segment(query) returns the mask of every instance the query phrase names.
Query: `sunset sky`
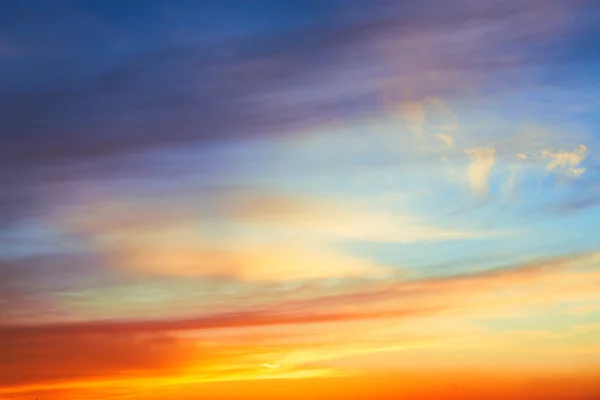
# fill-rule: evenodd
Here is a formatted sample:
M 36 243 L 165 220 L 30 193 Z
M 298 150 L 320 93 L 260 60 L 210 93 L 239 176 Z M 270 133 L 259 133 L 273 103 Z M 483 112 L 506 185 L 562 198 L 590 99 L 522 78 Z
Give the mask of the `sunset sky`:
M 0 398 L 13 400 L 306 399 L 598 400 L 600 393 L 600 3 L 594 0 L 127 0 L 0 0 Z

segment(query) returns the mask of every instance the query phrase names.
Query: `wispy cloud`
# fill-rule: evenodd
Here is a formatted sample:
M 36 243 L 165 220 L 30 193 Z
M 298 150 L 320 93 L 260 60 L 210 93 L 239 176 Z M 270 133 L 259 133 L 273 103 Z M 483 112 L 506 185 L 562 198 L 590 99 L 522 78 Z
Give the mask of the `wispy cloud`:
M 3 359 L 13 359 L 17 350 L 20 358 L 6 367 L 1 379 L 6 386 L 33 382 L 39 383 L 65 382 L 98 376 L 124 376 L 128 370 L 135 376 L 184 376 L 193 372 L 207 380 L 228 377 L 225 368 L 233 366 L 248 379 L 260 378 L 260 364 L 280 362 L 282 372 L 300 371 L 317 362 L 383 352 L 423 349 L 435 347 L 468 348 L 478 330 L 455 331 L 449 336 L 442 322 L 446 320 L 450 327 L 453 319 L 498 315 L 500 310 L 507 310 L 509 317 L 524 311 L 548 307 L 556 303 L 573 301 L 574 295 L 598 299 L 600 285 L 598 278 L 598 254 L 584 254 L 530 264 L 459 276 L 411 281 L 378 281 L 352 288 L 346 294 L 309 298 L 303 300 L 267 302 L 253 311 L 201 315 L 197 318 L 181 320 L 94 321 L 37 325 L 5 325 L 0 327 L 2 341 L 13 345 L 1 347 Z M 340 337 L 338 333 L 347 329 L 347 323 L 362 324 L 370 329 L 350 331 Z M 58 362 L 54 368 L 45 373 L 46 362 Z M 532 337 L 526 333 L 517 335 L 523 340 Z M 216 335 L 205 335 L 216 329 L 223 333 Z M 488 339 L 485 335 L 480 340 L 496 340 L 492 333 Z M 96 349 L 91 353 L 80 348 Z M 143 348 L 144 355 L 135 353 Z M 597 324 L 588 326 L 597 330 Z M 133 356 L 124 358 L 124 352 Z
M 555 152 L 550 150 L 541 150 L 541 157 L 549 160 L 545 168 L 546 172 L 551 172 L 556 171 L 568 177 L 578 178 L 585 172 L 585 168 L 580 167 L 581 162 L 586 158 L 589 152 L 588 148 L 584 145 L 580 145 L 578 149 L 572 152 L 562 151 Z
M 302 198 L 297 198 L 267 194 L 240 199 L 239 206 L 232 209 L 232 214 L 238 217 L 241 222 L 247 222 L 280 228 L 286 230 L 305 232 L 312 237 L 380 242 L 401 243 L 454 240 L 468 238 L 485 238 L 500 234 L 501 232 L 467 230 L 440 226 L 409 211 L 401 214 L 383 210 L 374 211 L 370 209 L 354 207 L 348 204 Z
M 469 155 L 471 159 L 467 172 L 468 181 L 473 192 L 478 195 L 486 195 L 489 190 L 489 178 L 495 163 L 495 149 L 491 148 L 483 148 L 479 149 L 471 149 L 465 150 L 465 153 Z
M 160 240 L 136 243 L 134 238 L 130 245 L 109 247 L 108 252 L 113 255 L 113 263 L 118 266 L 156 274 L 224 277 L 247 281 L 273 281 L 319 279 L 367 276 L 384 276 L 392 271 L 369 260 L 325 249 L 321 249 L 311 244 L 303 245 L 272 242 L 266 245 L 255 243 L 231 243 L 226 246 L 204 247 L 202 245 L 194 246 L 160 245 Z
M 99 202 L 98 209 L 89 203 L 83 213 L 75 212 L 60 223 L 70 232 L 89 239 L 92 248 L 105 254 L 113 265 L 153 273 L 175 275 L 219 276 L 251 281 L 274 280 L 323 279 L 337 277 L 384 276 L 400 269 L 400 265 L 382 266 L 368 259 L 348 255 L 332 247 L 334 243 L 344 242 L 409 243 L 491 238 L 507 232 L 466 230 L 439 226 L 415 215 L 367 210 L 334 202 L 256 192 L 216 196 L 215 201 L 204 202 L 204 207 L 178 206 L 176 199 L 153 202 L 131 200 Z M 209 208 L 212 216 L 208 218 L 205 213 Z M 252 236 L 243 232 L 248 229 Z
M 410 129 L 412 133 L 419 137 L 424 135 L 424 130 L 423 125 L 425 121 L 425 112 L 423 107 L 421 103 L 417 102 L 406 102 L 403 106 L 403 112 L 408 123 Z

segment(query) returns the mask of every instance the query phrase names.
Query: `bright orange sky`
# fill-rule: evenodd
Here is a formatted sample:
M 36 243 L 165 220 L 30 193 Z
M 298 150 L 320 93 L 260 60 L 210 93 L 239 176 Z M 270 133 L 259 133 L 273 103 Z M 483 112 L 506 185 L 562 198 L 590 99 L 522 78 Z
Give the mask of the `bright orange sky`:
M 600 390 L 598 373 L 558 373 L 541 376 L 535 373 L 525 374 L 518 372 L 480 372 L 473 370 L 453 370 L 433 369 L 426 372 L 396 371 L 378 374 L 366 373 L 351 377 L 339 378 L 314 378 L 271 380 L 262 380 L 193 384 L 175 384 L 151 388 L 142 382 L 127 386 L 101 384 L 95 387 L 44 390 L 31 388 L 16 394 L 3 394 L 8 399 L 43 398 L 53 400 L 69 398 L 145 399 L 149 400 L 170 398 L 185 399 L 210 398 L 218 400 L 231 399 L 278 399 L 283 398 L 296 399 L 364 399 L 376 397 L 382 399 L 408 398 L 418 400 L 428 400 L 433 399 L 448 400 L 479 399 L 483 397 L 490 400 L 515 399 L 539 399 L 558 400 L 563 399 L 584 400 L 596 398 Z

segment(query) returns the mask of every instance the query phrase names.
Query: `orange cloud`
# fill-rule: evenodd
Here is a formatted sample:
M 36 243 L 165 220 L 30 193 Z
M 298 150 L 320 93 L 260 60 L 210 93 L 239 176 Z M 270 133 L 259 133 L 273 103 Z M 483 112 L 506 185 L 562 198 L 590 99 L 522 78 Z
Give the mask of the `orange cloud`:
M 171 337 L 150 332 L 140 335 L 120 330 L 117 335 L 97 330 L 89 329 L 85 332 L 62 332 L 40 329 L 22 330 L 0 329 L 0 339 L 3 344 L 0 348 L 0 357 L 3 361 L 0 365 L 0 386 L 22 385 L 30 383 L 52 383 L 67 380 L 98 378 L 96 379 L 117 378 L 133 374 L 177 371 L 182 361 L 196 353 L 193 347 L 182 343 Z
M 98 251 L 103 252 L 113 266 L 156 274 L 225 277 L 246 281 L 274 281 L 369 276 L 385 276 L 394 270 L 366 259 L 350 255 L 332 247 L 332 241 L 364 241 L 408 243 L 422 241 L 438 241 L 485 237 L 498 234 L 497 232 L 473 231 L 441 227 L 415 215 L 368 210 L 328 201 L 252 192 L 230 194 L 207 202 L 213 217 L 206 217 L 207 211 L 189 206 L 179 207 L 177 200 L 154 203 L 148 200 L 99 203 L 98 208 L 92 204 L 86 212 L 77 212 L 65 218 L 67 229 L 86 239 Z
M 116 249 L 115 264 L 132 268 L 151 273 L 175 275 L 218 276 L 233 278 L 244 281 L 274 281 L 344 277 L 373 276 L 385 276 L 390 271 L 368 260 L 310 246 L 271 243 L 267 245 L 253 244 L 237 244 L 231 249 L 203 249 L 202 246 L 193 247 L 161 245 L 160 243 L 154 243 L 150 246 L 138 244 Z
M 158 388 L 221 380 L 245 380 L 275 378 L 289 379 L 349 372 L 358 360 L 376 356 L 379 363 L 396 359 L 392 355 L 402 354 L 419 360 L 420 368 L 434 368 L 453 352 L 460 351 L 469 365 L 483 362 L 481 356 L 499 351 L 514 355 L 513 364 L 525 366 L 531 364 L 518 358 L 516 351 L 523 348 L 520 339 L 551 340 L 559 336 L 515 331 L 509 336 L 500 336 L 460 323 L 464 330 L 456 330 L 456 319 L 490 314 L 496 317 L 503 315 L 498 310 L 507 309 L 509 315 L 583 297 L 600 299 L 599 254 L 582 254 L 524 265 L 464 275 L 414 280 L 363 281 L 360 285 L 347 285 L 339 294 L 302 296 L 297 299 L 266 299 L 251 308 L 214 314 L 206 313 L 195 318 L 175 320 L 66 322 L 49 325 L 0 326 L 0 338 L 3 344 L 0 356 L 6 362 L 0 369 L 4 385 L 11 386 L 4 393 L 27 390 L 28 386 L 40 388 L 75 388 L 90 385 L 149 385 Z M 549 359 L 560 362 L 549 344 L 538 350 L 538 361 L 548 363 Z M 583 357 L 600 343 L 589 343 L 575 352 Z M 597 329 L 597 323 L 574 327 L 580 331 Z M 279 368 L 260 368 L 264 363 L 279 364 Z M 501 365 L 508 365 L 507 357 L 497 359 Z

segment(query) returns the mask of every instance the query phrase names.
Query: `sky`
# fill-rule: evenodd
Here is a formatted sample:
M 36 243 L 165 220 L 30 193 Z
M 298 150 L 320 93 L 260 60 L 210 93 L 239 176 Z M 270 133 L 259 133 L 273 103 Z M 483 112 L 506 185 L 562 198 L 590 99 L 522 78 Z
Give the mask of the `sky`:
M 0 3 L 0 395 L 2 399 L 306 399 L 597 399 L 600 392 L 600 92 L 600 3 L 593 0 L 223 0 L 217 1 L 5 0 Z

